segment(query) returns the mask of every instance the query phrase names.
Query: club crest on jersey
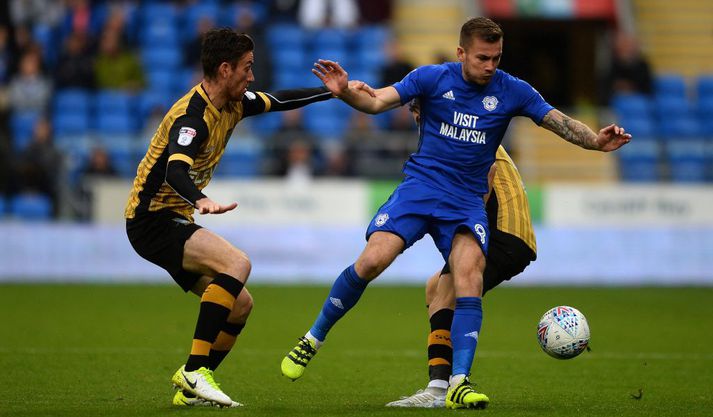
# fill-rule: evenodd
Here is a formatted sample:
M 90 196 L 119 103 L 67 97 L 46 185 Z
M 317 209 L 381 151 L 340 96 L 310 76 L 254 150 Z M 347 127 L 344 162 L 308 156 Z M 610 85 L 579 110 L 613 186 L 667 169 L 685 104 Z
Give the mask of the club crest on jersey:
M 486 241 L 486 235 L 484 227 L 480 224 L 476 224 L 474 227 L 475 232 L 478 236 L 482 245 L 485 245 Z
M 498 104 L 498 101 L 496 97 L 492 96 L 487 96 L 482 100 L 485 109 L 489 111 L 494 111 Z
M 388 221 L 389 217 L 390 216 L 386 213 L 382 213 L 377 216 L 375 220 L 375 224 L 377 227 L 381 227 L 382 226 Z
M 181 127 L 179 131 L 177 142 L 179 145 L 186 146 L 191 145 L 192 141 L 197 134 L 197 132 L 195 129 L 188 127 Z

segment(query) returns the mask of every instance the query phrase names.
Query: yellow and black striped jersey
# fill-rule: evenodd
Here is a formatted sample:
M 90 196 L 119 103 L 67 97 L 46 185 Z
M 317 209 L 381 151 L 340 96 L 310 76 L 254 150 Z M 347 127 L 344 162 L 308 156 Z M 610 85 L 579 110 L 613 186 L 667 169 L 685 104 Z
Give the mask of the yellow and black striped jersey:
M 201 190 L 208 185 L 215 169 L 224 152 L 233 130 L 238 122 L 244 117 L 265 112 L 270 110 L 271 102 L 264 93 L 246 92 L 241 102 L 229 102 L 220 110 L 213 106 L 200 83 L 176 102 L 166 114 L 150 142 L 147 152 L 138 167 L 137 171 L 125 210 L 125 218 L 129 219 L 134 218 L 137 212 L 169 209 L 191 220 L 194 209 L 191 203 L 178 194 L 165 180 L 168 162 L 175 160 L 186 162 L 190 167 L 188 174 L 197 188 Z
M 496 169 L 493 181 L 492 189 L 496 196 L 497 202 L 497 230 L 513 235 L 522 240 L 536 253 L 536 242 L 530 214 L 529 206 L 524 185 L 518 170 L 510 157 L 503 147 L 499 146 L 497 150 L 495 163 Z

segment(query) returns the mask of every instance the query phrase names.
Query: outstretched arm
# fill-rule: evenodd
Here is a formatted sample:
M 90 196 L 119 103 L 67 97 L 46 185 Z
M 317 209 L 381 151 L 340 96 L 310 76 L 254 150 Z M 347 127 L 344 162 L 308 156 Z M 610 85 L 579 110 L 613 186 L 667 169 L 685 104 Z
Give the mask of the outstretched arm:
M 401 105 L 400 97 L 396 89 L 391 86 L 379 89 L 373 91 L 373 96 L 362 89 L 356 88 L 349 84 L 348 73 L 337 63 L 333 61 L 319 59 L 312 71 L 334 95 L 356 109 L 366 113 L 375 114 L 383 112 L 392 109 Z
M 542 121 L 541 126 L 555 133 L 567 141 L 586 149 L 597 150 L 605 152 L 609 152 L 617 149 L 630 141 L 632 136 L 625 132 L 624 128 L 618 126 L 613 124 L 601 129 L 597 134 L 583 123 L 575 119 L 573 119 L 556 109 L 552 109 L 544 117 Z

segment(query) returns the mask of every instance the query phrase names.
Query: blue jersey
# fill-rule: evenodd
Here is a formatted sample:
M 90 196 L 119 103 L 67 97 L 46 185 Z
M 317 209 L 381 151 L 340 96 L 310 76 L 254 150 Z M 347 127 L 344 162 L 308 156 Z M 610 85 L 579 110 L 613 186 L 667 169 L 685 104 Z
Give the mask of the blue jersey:
M 495 155 L 511 119 L 516 116 L 527 116 L 539 125 L 546 113 L 553 109 L 528 83 L 498 69 L 490 82 L 484 86 L 468 82 L 463 78 L 461 62 L 419 67 L 410 73 L 401 81 L 394 84 L 403 105 L 414 98 L 420 99 L 420 136 L 418 149 L 404 165 L 405 175 L 418 178 L 435 187 L 462 197 L 484 195 L 488 192 L 487 174 L 495 159 Z

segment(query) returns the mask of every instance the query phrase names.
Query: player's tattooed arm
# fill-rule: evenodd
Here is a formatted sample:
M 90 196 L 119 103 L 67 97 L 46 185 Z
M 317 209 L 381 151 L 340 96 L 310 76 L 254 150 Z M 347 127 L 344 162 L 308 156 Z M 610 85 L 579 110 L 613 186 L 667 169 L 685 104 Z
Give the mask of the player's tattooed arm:
M 615 150 L 629 142 L 632 138 L 631 134 L 626 133 L 624 128 L 616 125 L 612 124 L 603 128 L 596 133 L 580 121 L 571 118 L 556 109 L 552 109 L 543 118 L 541 125 L 569 142 L 579 146 L 585 149 L 596 150 L 607 152 Z
M 587 126 L 581 122 L 571 118 L 558 110 L 554 109 L 546 114 L 542 121 L 541 126 L 555 133 L 569 142 L 586 149 L 596 150 L 600 148 L 597 143 L 597 134 Z

